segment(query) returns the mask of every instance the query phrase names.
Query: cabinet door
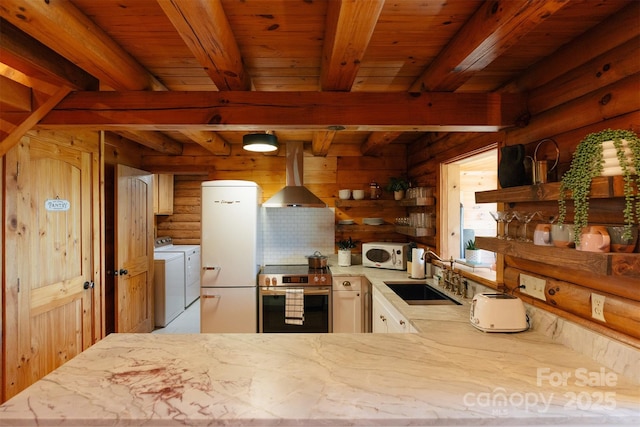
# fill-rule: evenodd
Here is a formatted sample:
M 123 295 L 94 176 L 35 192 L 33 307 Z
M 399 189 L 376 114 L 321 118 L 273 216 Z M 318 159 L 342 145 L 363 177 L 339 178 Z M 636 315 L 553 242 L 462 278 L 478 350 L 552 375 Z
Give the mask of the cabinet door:
M 381 294 L 374 289 L 373 296 L 373 332 L 376 333 L 382 332 L 393 333 L 402 333 L 411 332 L 411 328 L 406 318 L 399 313 Z
M 408 321 L 404 317 L 400 315 L 394 310 L 387 311 L 388 318 L 387 322 L 388 326 L 388 333 L 405 333 L 409 332 L 409 328 Z
M 154 174 L 154 213 L 157 215 L 169 215 L 173 214 L 173 197 L 174 183 L 172 174 Z
M 374 292 L 373 298 L 372 309 L 372 333 L 388 333 L 388 313 L 384 307 L 377 293 Z
M 332 292 L 333 298 L 333 333 L 358 333 L 363 332 L 362 323 L 362 297 L 360 291 L 334 291 Z

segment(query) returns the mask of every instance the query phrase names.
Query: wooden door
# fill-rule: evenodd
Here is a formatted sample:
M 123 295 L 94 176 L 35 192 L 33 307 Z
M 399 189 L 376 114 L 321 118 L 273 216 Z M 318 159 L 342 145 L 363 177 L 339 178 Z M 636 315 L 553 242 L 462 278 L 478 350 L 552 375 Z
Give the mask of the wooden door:
M 99 207 L 97 159 L 98 135 L 85 145 L 80 136 L 77 141 L 58 135 L 32 132 L 6 154 L 4 163 L 5 179 L 5 271 L 6 275 L 5 292 L 6 322 L 4 326 L 4 400 L 9 398 L 72 358 L 101 338 L 99 264 L 96 260 L 99 255 Z
M 154 328 L 153 247 L 153 177 L 147 172 L 122 165 L 117 165 L 115 198 L 116 202 L 115 241 L 115 273 L 117 274 L 115 282 L 115 326 L 116 332 L 151 332 Z

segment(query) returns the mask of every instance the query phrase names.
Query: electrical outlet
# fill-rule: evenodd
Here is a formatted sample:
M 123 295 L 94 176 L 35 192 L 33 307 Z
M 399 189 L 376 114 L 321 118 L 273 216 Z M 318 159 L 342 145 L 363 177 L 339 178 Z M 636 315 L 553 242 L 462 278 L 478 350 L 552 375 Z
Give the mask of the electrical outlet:
M 519 278 L 521 287 L 520 292 L 541 300 L 546 301 L 545 290 L 546 284 L 546 280 L 524 274 L 520 274 Z
M 592 318 L 599 320 L 603 322 L 606 322 L 604 315 L 604 310 L 605 296 L 599 295 L 600 294 L 591 293 L 591 300 Z

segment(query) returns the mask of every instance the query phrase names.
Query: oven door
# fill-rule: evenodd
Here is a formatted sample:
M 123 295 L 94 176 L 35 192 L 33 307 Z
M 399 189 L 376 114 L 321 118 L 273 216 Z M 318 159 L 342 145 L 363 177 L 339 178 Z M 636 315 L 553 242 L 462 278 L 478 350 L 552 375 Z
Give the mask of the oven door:
M 301 287 L 268 288 L 262 287 L 259 290 L 259 332 L 264 333 L 327 333 L 332 331 L 331 287 L 304 287 L 304 320 L 302 325 L 290 324 L 285 323 L 285 313 L 286 289 L 300 289 Z

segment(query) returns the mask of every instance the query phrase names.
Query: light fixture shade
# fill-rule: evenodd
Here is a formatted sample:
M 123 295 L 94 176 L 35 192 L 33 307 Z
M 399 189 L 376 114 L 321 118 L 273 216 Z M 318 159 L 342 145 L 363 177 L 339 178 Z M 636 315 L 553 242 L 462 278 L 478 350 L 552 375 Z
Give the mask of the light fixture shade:
M 274 151 L 278 149 L 278 143 L 277 138 L 274 134 L 258 133 L 252 134 L 247 134 L 243 136 L 243 149 L 254 152 L 267 152 Z

